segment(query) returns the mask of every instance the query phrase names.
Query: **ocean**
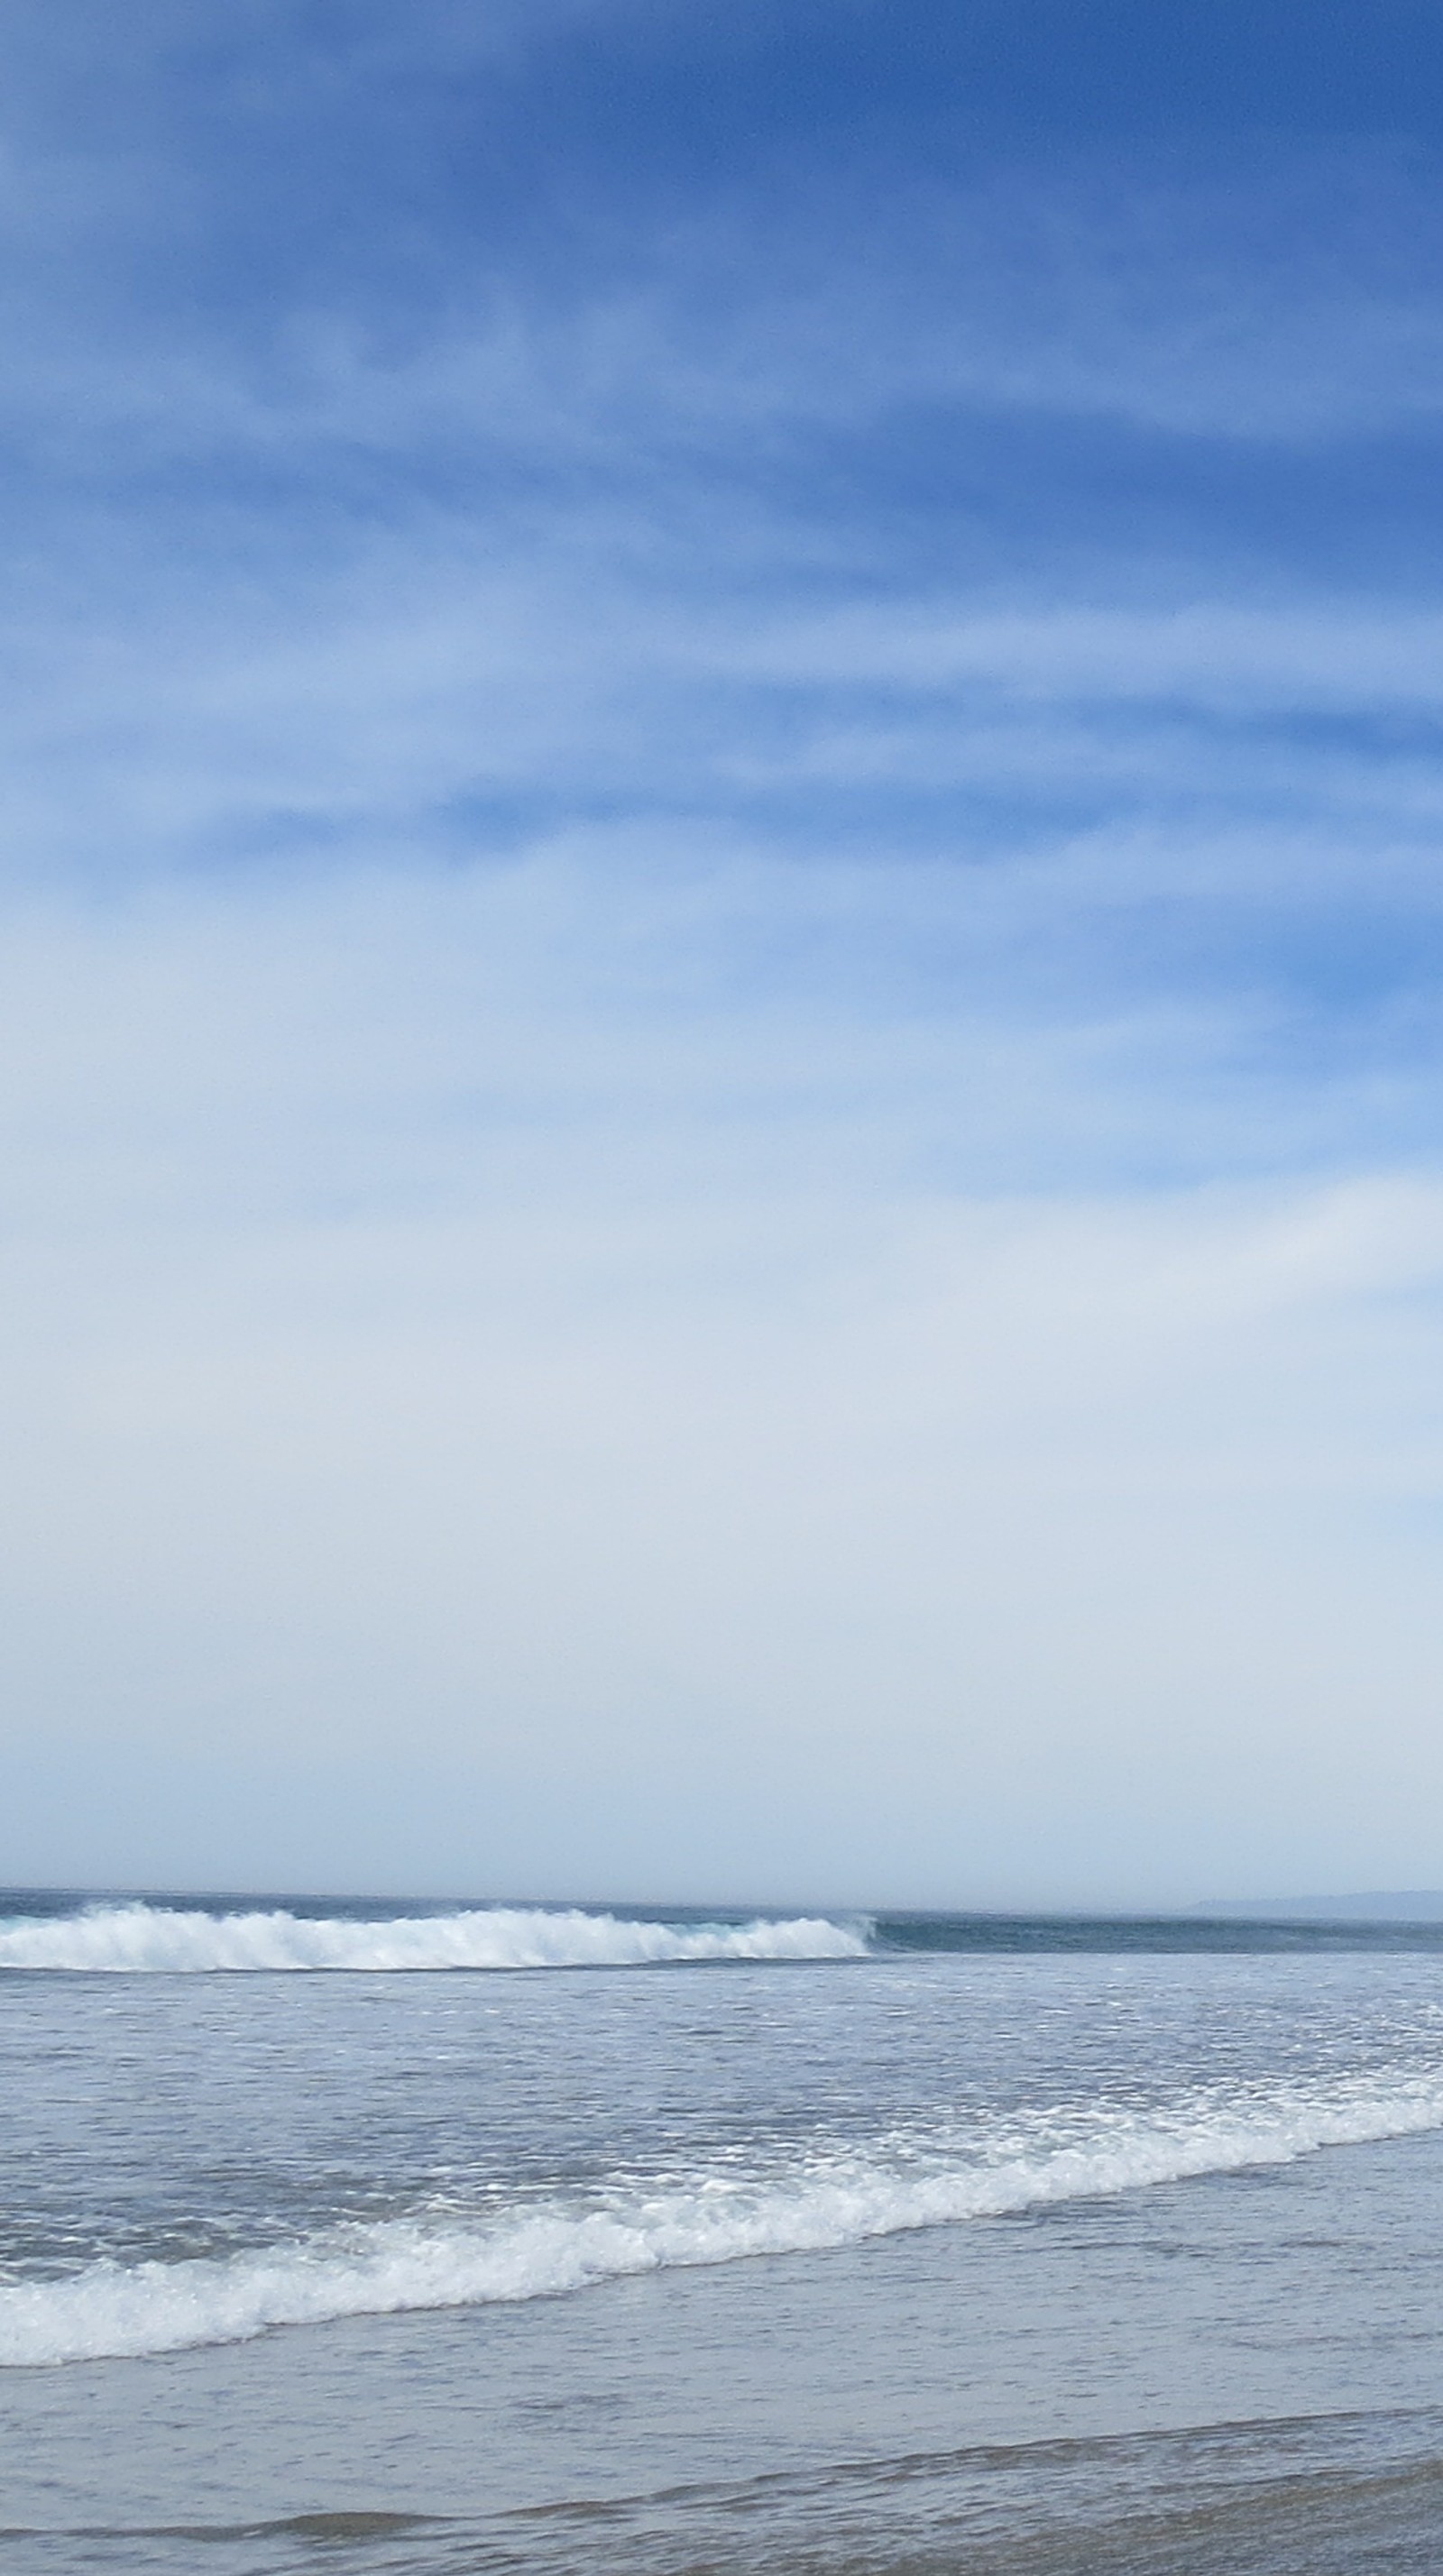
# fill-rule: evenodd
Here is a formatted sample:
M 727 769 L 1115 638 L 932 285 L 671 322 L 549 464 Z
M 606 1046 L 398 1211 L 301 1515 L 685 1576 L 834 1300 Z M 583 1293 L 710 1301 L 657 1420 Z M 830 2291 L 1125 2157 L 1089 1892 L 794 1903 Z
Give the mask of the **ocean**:
M 1316 2575 L 1443 2568 L 1443 1926 L 911 1916 L 11 1892 L 0 1896 L 0 2576 L 143 2570 L 150 2576 L 762 2576 Z

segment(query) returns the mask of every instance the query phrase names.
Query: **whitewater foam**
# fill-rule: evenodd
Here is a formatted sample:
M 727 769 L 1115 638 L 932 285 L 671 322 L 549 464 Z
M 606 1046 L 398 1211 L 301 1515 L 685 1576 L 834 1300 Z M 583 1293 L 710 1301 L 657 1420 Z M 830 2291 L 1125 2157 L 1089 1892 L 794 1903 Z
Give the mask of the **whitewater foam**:
M 222 2259 L 90 2265 L 68 2278 L 0 2285 L 0 2365 L 13 2367 L 151 2354 L 251 2338 L 272 2328 L 341 2318 L 553 2296 L 642 2271 L 831 2249 L 877 2237 L 1261 2165 L 1282 2165 L 1323 2148 L 1375 2141 L 1443 2126 L 1443 2068 L 1401 2080 L 1193 2095 L 1147 2114 L 1100 2105 L 1071 2115 L 979 2131 L 964 2142 L 900 2136 L 863 2152 L 830 2151 L 779 2175 L 744 2177 L 728 2167 L 639 2188 L 620 2185 L 583 2207 L 538 2206 L 464 2224 L 440 2211 L 323 2234 Z
M 760 1919 L 743 1924 L 675 1925 L 570 1909 L 488 1908 L 386 1921 L 303 1917 L 284 1909 L 217 1914 L 137 1902 L 93 1906 L 71 1916 L 0 1924 L 0 1970 L 178 1974 L 217 1972 L 494 1970 L 734 1961 L 830 1960 L 865 1956 L 865 1930 L 824 1918 Z

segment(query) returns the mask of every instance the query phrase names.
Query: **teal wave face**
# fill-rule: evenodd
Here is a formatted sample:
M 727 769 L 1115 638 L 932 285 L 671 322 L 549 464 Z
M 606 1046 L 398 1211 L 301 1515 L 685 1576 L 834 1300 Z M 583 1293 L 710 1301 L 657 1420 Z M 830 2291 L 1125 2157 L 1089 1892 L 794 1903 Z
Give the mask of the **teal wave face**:
M 1373 1950 L 1433 1951 L 1443 1948 L 1443 1921 L 1212 1915 L 1105 1916 L 1076 1914 L 882 1913 L 874 1917 L 874 1945 L 881 1953 L 1273 1953 Z

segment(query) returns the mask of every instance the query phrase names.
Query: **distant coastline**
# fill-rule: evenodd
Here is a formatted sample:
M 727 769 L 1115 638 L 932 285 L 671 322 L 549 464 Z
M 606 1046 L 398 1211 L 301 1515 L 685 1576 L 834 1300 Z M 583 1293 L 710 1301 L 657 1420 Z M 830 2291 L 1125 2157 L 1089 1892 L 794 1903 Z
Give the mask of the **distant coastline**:
M 1189 1910 L 1196 1918 L 1312 1922 L 1339 1921 L 1368 1922 L 1443 1922 L 1443 1890 L 1374 1892 L 1202 1902 Z

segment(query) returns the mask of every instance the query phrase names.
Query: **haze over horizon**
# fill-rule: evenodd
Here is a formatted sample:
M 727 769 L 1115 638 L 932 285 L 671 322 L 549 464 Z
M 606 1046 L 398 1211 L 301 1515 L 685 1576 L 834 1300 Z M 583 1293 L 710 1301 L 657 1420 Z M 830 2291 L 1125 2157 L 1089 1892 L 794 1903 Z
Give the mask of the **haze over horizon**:
M 1189 1906 L 1272 1886 L 1419 1889 L 1443 1876 L 1441 964 L 1443 36 L 1421 0 L 1349 6 L 858 0 L 528 0 L 41 7 L 17 0 L 0 32 L 8 337 L 4 936 L 3 1881 L 950 1906 Z

